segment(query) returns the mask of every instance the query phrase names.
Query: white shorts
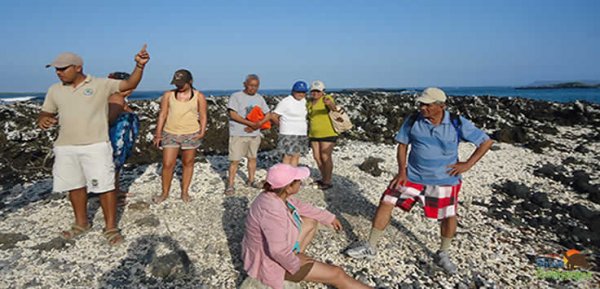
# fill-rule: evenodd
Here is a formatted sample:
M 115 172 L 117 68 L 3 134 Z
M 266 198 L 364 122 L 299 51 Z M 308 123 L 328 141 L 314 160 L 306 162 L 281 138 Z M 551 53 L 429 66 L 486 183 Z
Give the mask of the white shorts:
M 87 187 L 87 191 L 91 193 L 102 193 L 114 190 L 114 180 L 115 174 L 114 165 L 112 157 L 112 148 L 110 142 L 102 142 L 88 145 L 76 145 L 58 146 L 54 147 L 55 160 L 53 167 L 53 191 L 58 192 L 68 191 L 84 187 Z

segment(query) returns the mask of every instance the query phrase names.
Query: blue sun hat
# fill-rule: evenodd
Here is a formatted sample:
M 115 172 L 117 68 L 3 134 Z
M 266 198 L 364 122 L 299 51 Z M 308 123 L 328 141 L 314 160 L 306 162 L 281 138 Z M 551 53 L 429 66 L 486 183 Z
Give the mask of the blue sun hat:
M 308 85 L 306 82 L 302 81 L 296 81 L 293 86 L 292 88 L 292 92 L 302 92 L 306 93 L 308 90 Z

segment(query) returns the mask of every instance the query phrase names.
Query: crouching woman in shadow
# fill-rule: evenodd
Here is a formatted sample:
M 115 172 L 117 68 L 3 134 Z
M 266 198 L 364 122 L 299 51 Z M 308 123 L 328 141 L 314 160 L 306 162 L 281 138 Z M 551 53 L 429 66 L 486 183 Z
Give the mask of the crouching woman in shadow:
M 332 213 L 302 202 L 292 197 L 300 191 L 301 181 L 310 175 L 309 169 L 305 167 L 296 167 L 286 164 L 276 164 L 268 170 L 263 192 L 259 194 L 250 207 L 245 226 L 245 233 L 242 243 L 242 255 L 245 270 L 249 276 L 241 285 L 240 289 L 253 288 L 267 288 L 280 289 L 284 288 L 284 279 L 294 282 L 307 281 L 322 283 L 334 286 L 338 288 L 371 288 L 347 275 L 340 267 L 320 262 L 305 255 L 304 251 L 315 235 L 319 223 L 332 227 L 338 231 L 342 228 L 341 224 Z

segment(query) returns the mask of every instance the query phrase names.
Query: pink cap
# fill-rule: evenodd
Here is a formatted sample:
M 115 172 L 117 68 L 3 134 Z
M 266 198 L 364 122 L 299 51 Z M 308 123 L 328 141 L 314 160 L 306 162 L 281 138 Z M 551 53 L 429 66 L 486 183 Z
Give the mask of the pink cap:
M 273 166 L 268 170 L 267 175 L 266 181 L 270 184 L 273 189 L 282 188 L 290 184 L 295 180 L 299 180 L 306 179 L 310 174 L 310 170 L 306 167 L 294 167 L 288 164 L 279 163 Z

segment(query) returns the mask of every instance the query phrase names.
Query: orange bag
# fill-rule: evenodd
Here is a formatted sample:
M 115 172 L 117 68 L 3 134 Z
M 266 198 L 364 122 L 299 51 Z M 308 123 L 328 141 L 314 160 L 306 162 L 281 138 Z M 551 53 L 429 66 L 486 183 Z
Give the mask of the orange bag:
M 254 106 L 251 111 L 247 114 L 246 119 L 247 119 L 253 122 L 257 122 L 263 119 L 264 119 L 265 116 L 262 110 L 259 106 Z M 271 127 L 271 123 L 272 122 L 268 121 L 261 126 L 261 130 L 270 129 Z

